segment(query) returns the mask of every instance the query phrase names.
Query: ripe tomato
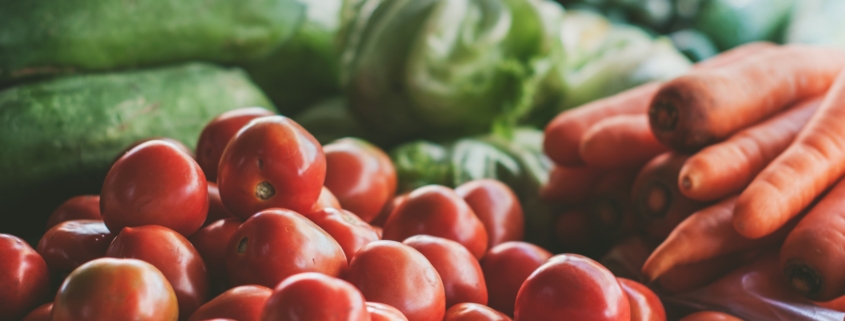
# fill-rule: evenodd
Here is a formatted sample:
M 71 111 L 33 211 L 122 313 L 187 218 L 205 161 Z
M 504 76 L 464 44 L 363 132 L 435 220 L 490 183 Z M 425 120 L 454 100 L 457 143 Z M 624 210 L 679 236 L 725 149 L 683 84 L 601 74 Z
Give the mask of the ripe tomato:
M 447 309 L 458 303 L 467 302 L 486 305 L 488 300 L 488 292 L 484 277 L 479 263 L 466 248 L 456 242 L 442 238 L 426 235 L 416 235 L 407 239 L 402 243 L 415 249 L 425 256 L 434 267 L 440 276 L 445 290 L 446 305 Z
M 551 253 L 540 247 L 526 242 L 505 242 L 490 249 L 480 262 L 488 288 L 489 306 L 508 315 L 512 316 L 517 295 L 519 289 L 527 278 L 532 273 L 551 257 Z
M 88 261 L 105 256 L 106 251 L 114 237 L 102 221 L 96 220 L 74 220 L 61 223 L 48 230 L 41 239 L 37 247 L 37 251 L 43 258 L 52 272 L 69 272 Z
M 370 222 L 371 225 L 383 227 L 385 224 L 389 216 L 394 212 L 397 207 L 407 199 L 408 193 L 398 195 L 393 198 L 388 202 L 384 206 L 379 214 L 375 219 Z
M 338 209 L 342 209 L 341 208 L 340 204 L 336 197 L 332 194 L 330 190 L 324 186 L 322 187 L 320 195 L 317 201 L 314 205 L 309 212 L 314 212 L 329 207 Z
M 208 182 L 208 197 L 209 207 L 208 214 L 205 221 L 204 226 L 212 223 L 222 219 L 236 218 L 225 206 L 222 201 L 220 197 L 218 186 L 215 182 Z
M 733 316 L 722 312 L 714 311 L 701 311 L 689 315 L 679 320 L 680 321 L 744 321 L 741 319 Z
M 443 321 L 512 321 L 511 318 L 487 306 L 475 303 L 461 303 L 456 305 L 455 305 L 447 310 L 446 315 Z
M 371 318 L 371 321 L 408 321 L 408 319 L 403 315 L 401 311 L 389 305 L 381 303 L 375 302 L 366 302 L 366 306 Z
M 53 304 L 51 301 L 51 303 L 47 303 L 37 308 L 26 315 L 22 321 L 51 321 L 51 316 Z
M 630 320 L 630 307 L 627 298 L 613 274 L 597 262 L 578 254 L 561 254 L 551 258 L 526 279 L 518 293 L 515 306 L 515 321 L 541 321 L 554 319 L 581 320 L 603 320 L 626 321 Z
M 72 220 L 102 220 L 100 213 L 100 195 L 81 195 L 70 198 L 63 203 L 51 213 L 47 223 L 47 230 L 62 222 Z
M 524 220 L 522 208 L 517 197 L 508 186 L 496 180 L 490 179 L 481 179 L 464 183 L 455 189 L 456 194 L 463 198 L 483 224 L 488 235 L 488 249 L 507 241 L 521 241 L 524 233 Z
M 228 219 L 222 219 L 210 224 L 193 234 L 189 239 L 192 244 L 203 259 L 206 265 L 210 280 L 226 279 L 225 257 L 226 248 L 231 237 L 242 223 L 237 218 L 230 218 Z
M 155 266 L 140 260 L 128 259 L 100 258 L 84 264 L 75 270 L 65 279 L 56 296 L 52 313 L 52 321 L 105 321 L 122 320 L 145 321 L 176 321 L 178 317 L 178 308 L 176 296 L 170 284 L 162 273 Z
M 201 133 L 196 147 L 197 153 L 197 161 L 205 174 L 209 181 L 216 181 L 218 169 L 218 164 L 225 148 L 229 142 L 236 134 L 239 130 L 252 120 L 259 117 L 275 115 L 274 113 L 266 109 L 259 107 L 246 107 L 225 112 L 213 119 L 207 124 Z
M 332 276 L 339 276 L 347 268 L 347 260 L 340 245 L 327 233 L 315 224 L 303 216 L 290 210 L 277 208 L 262 211 L 251 217 L 239 227 L 228 243 L 226 253 L 226 267 L 231 285 L 257 284 L 273 287 L 289 276 L 304 272 L 319 272 Z
M 200 228 L 205 220 L 208 210 L 208 189 L 204 175 L 195 161 L 173 144 L 158 140 L 152 140 L 139 145 L 128 152 L 113 165 L 104 182 L 101 195 L 101 213 L 105 223 L 113 233 L 119 233 L 121 229 L 128 226 L 159 225 L 167 227 L 187 236 L 191 235 Z
M 222 154 L 218 170 L 218 184 L 224 204 L 238 217 L 245 220 L 259 211 L 269 208 L 286 208 L 300 213 L 309 211 L 313 207 L 319 196 L 326 176 L 326 161 L 321 146 L 313 136 L 292 120 L 283 116 L 268 116 L 254 119 L 233 137 Z
M 205 304 L 198 309 L 188 319 L 188 321 L 198 321 L 217 318 L 228 318 L 243 321 L 258 321 L 263 313 L 266 303 L 273 291 L 269 288 L 258 285 L 245 285 L 230 289 Z
M 658 296 L 647 287 L 635 281 L 623 278 L 617 278 L 621 287 L 625 293 L 631 308 L 631 321 L 666 321 L 666 316 L 664 308 Z
M 0 273 L 0 320 L 18 320 L 27 313 L 48 300 L 49 294 L 49 270 L 43 258 L 22 239 L 8 234 L 0 234 Z
M 337 241 L 343 250 L 349 261 L 360 248 L 369 243 L 380 239 L 378 233 L 372 227 L 355 215 L 345 210 L 340 210 L 329 207 L 308 214 L 306 217 L 323 229 Z
M 399 242 L 391 241 L 375 241 L 366 245 L 357 252 L 350 264 L 347 280 L 361 290 L 367 301 L 377 302 L 387 304 L 396 308 L 411 321 L 441 321 L 445 313 L 445 296 L 443 284 L 436 270 L 426 258 L 416 250 Z
M 354 138 L 343 138 L 324 146 L 327 168 L 325 185 L 338 199 L 343 209 L 351 211 L 367 222 L 372 221 L 380 212 L 383 207 L 395 195 L 397 184 L 397 174 L 390 158 L 381 149 L 363 140 Z
M 208 299 L 209 286 L 206 268 L 200 255 L 187 239 L 178 233 L 165 227 L 153 225 L 136 227 L 126 227 L 117 235 L 107 250 L 106 255 L 110 257 L 139 259 L 149 263 L 159 269 L 173 287 L 178 300 L 179 312 L 182 319 L 190 315 Z
M 346 281 L 315 272 L 307 272 L 294 275 L 286 279 L 277 286 L 267 303 L 261 320 L 268 321 L 370 321 L 370 317 L 367 311 L 364 298 L 360 291 Z
M 441 237 L 455 241 L 463 245 L 477 258 L 481 258 L 487 249 L 488 238 L 484 226 L 464 200 L 459 197 L 453 190 L 443 186 L 429 185 L 417 189 L 410 193 L 407 199 L 399 205 L 389 217 L 384 227 L 384 238 L 388 240 L 395 240 L 400 241 L 415 235 L 424 234 Z
M 134 148 L 143 143 L 153 140 L 165 141 L 166 142 L 171 143 L 179 148 L 179 149 L 192 158 L 196 158 L 193 150 L 180 141 L 171 138 L 165 137 L 148 137 L 150 138 L 141 139 L 132 143 L 125 148 L 117 154 L 116 158 L 112 161 L 112 165 L 121 157 Z

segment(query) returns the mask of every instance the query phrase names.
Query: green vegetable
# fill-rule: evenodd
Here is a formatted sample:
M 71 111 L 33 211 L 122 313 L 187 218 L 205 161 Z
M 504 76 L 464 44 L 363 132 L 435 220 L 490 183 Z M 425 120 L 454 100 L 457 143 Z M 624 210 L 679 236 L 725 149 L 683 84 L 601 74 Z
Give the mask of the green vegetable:
M 391 152 L 391 158 L 396 169 L 398 180 L 398 192 L 408 192 L 422 186 L 433 184 L 449 186 L 454 186 L 452 177 L 453 173 L 453 169 L 450 157 L 449 150 L 438 144 L 426 141 L 414 141 L 416 142 L 407 143 L 398 147 Z
M 785 42 L 794 43 L 801 43 L 834 46 L 841 48 L 845 48 L 845 15 L 845 1 L 839 0 L 802 0 L 796 2 L 795 7 L 790 24 L 786 31 Z
M 22 77 L 80 71 L 101 70 L 151 65 L 191 60 L 204 60 L 229 63 L 246 61 L 267 56 L 290 37 L 299 25 L 303 16 L 304 6 L 294 0 L 154 0 L 132 1 L 94 0 L 31 0 L 27 1 L 0 1 L 0 83 Z
M 703 3 L 695 22 L 695 27 L 709 36 L 721 50 L 726 50 L 749 42 L 765 40 L 776 41 L 781 38 L 795 0 L 708 0 Z
M 693 29 L 685 29 L 673 33 L 669 36 L 676 48 L 688 58 L 694 62 L 698 62 L 709 58 L 718 54 L 718 50 L 709 38 L 705 34 Z
M 327 144 L 344 137 L 357 137 L 365 139 L 369 141 L 378 142 L 377 137 L 372 137 L 350 112 L 343 97 L 336 97 L 321 101 L 292 118 L 298 123 L 311 133 L 321 144 Z

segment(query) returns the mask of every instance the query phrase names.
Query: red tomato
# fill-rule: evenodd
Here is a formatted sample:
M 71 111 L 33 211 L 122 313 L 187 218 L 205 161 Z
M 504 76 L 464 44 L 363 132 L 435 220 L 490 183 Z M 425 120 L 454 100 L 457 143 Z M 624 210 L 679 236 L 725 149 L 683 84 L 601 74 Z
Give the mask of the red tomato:
M 306 217 L 323 229 L 337 241 L 343 250 L 349 261 L 360 248 L 369 243 L 380 239 L 378 233 L 372 227 L 355 215 L 345 210 L 340 210 L 328 207 L 308 214 Z
M 187 236 L 191 235 L 199 229 L 205 220 L 208 210 L 208 190 L 205 178 L 197 163 L 173 144 L 158 140 L 152 140 L 137 146 L 128 152 L 113 165 L 104 182 L 101 195 L 101 211 L 104 222 L 113 233 L 119 233 L 122 228 L 149 225 L 159 225 L 167 227 Z
M 489 306 L 508 315 L 512 316 L 517 295 L 519 289 L 527 278 L 532 273 L 551 257 L 551 253 L 540 247 L 526 242 L 505 242 L 490 249 L 480 262 L 488 288 Z
M 266 321 L 370 321 L 363 296 L 360 291 L 346 281 L 315 272 L 306 272 L 289 277 L 278 285 L 267 302 L 262 319 Z
M 153 225 L 136 227 L 126 227 L 117 235 L 107 250 L 106 255 L 110 257 L 139 259 L 149 263 L 159 269 L 173 287 L 178 300 L 179 312 L 182 319 L 190 315 L 208 299 L 209 286 L 206 268 L 200 255 L 187 239 L 178 233 L 165 227 Z
M 542 321 L 556 319 L 592 321 L 596 320 L 630 321 L 630 307 L 627 298 L 613 274 L 597 262 L 578 254 L 561 254 L 551 258 L 527 278 L 520 289 L 515 304 L 515 321 Z
M 475 303 L 460 303 L 447 310 L 446 315 L 443 321 L 512 321 L 511 318 L 487 306 Z
M 259 107 L 246 107 L 224 112 L 209 122 L 202 131 L 197 144 L 197 161 L 205 174 L 209 181 L 216 181 L 218 169 L 218 164 L 225 149 L 230 140 L 235 136 L 237 132 L 253 119 L 260 117 L 274 115 L 274 113 L 266 109 Z
M 160 137 L 151 137 L 139 140 L 132 143 L 119 153 L 118 153 L 116 158 L 112 161 L 112 165 L 121 157 L 134 148 L 143 143 L 153 140 L 165 141 L 166 142 L 171 143 L 176 146 L 182 151 L 186 154 L 195 159 L 195 155 L 192 149 L 188 147 L 180 141 L 171 138 L 158 136 Z
M 658 296 L 647 287 L 635 281 L 623 278 L 617 278 L 628 299 L 629 304 L 631 308 L 631 321 L 666 321 L 666 316 L 664 308 Z
M 269 208 L 285 208 L 298 212 L 307 212 L 314 206 L 320 194 L 326 175 L 326 161 L 321 146 L 313 136 L 292 120 L 283 116 L 268 116 L 255 119 L 248 124 L 234 136 L 224 151 L 219 163 L 218 174 L 218 184 L 223 202 L 235 215 L 244 220 L 262 210 Z
M 441 321 L 445 313 L 445 296 L 443 284 L 436 270 L 426 258 L 416 250 L 399 242 L 391 241 L 375 241 L 366 245 L 357 252 L 350 264 L 347 280 L 361 290 L 367 301 L 383 303 L 394 307 L 400 311 L 411 321 Z
M 728 314 L 716 311 L 701 311 L 689 315 L 681 319 L 680 321 L 744 321 L 741 319 Z
M 37 251 L 43 258 L 52 272 L 69 272 L 88 261 L 105 256 L 106 251 L 114 237 L 102 221 L 96 220 L 75 220 L 66 221 L 55 226 L 45 233 L 37 247 Z
M 43 258 L 22 239 L 8 234 L 0 234 L 0 273 L 0 321 L 17 320 L 41 304 L 48 301 L 49 293 L 49 270 Z
M 401 311 L 389 305 L 381 303 L 375 302 L 366 302 L 366 306 L 371 318 L 371 321 L 408 321 L 408 319 L 403 315 Z
M 162 273 L 155 266 L 140 260 L 128 259 L 100 258 L 84 264 L 75 270 L 67 277 L 56 295 L 52 313 L 52 321 L 107 321 L 122 320 L 145 321 L 176 321 L 178 317 L 178 308 L 176 296 L 170 284 Z
M 462 199 L 452 190 L 444 186 L 428 185 L 417 189 L 410 193 L 407 199 L 394 210 L 384 227 L 384 238 L 388 240 L 396 240 L 400 241 L 415 235 L 424 234 L 441 237 L 455 241 L 463 245 L 477 258 L 481 258 L 487 249 L 488 237 L 483 225 L 466 202 Z
M 490 179 L 481 179 L 464 183 L 455 189 L 456 194 L 463 198 L 483 224 L 488 235 L 488 248 L 509 241 L 521 241 L 524 233 L 524 220 L 522 208 L 517 197 L 508 186 L 496 180 Z
M 245 285 L 230 289 L 202 306 L 187 320 L 190 321 L 198 321 L 217 318 L 228 318 L 240 321 L 258 321 L 261 317 L 267 301 L 273 292 L 270 288 L 258 285 Z
M 370 222 L 371 225 L 383 227 L 390 215 L 394 212 L 397 207 L 407 199 L 409 193 L 405 193 L 394 197 L 391 201 L 387 202 L 379 214 L 374 220 Z
M 459 243 L 442 238 L 426 235 L 416 235 L 407 239 L 402 243 L 415 249 L 425 256 L 438 272 L 443 283 L 445 291 L 446 305 L 447 309 L 458 303 L 467 302 L 486 305 L 488 300 L 488 291 L 481 268 L 478 262 L 468 250 Z
M 52 302 L 40 306 L 26 315 L 22 321 L 51 321 L 51 316 L 53 304 Z
M 63 203 L 51 213 L 47 223 L 47 230 L 62 222 L 72 220 L 102 220 L 100 213 L 100 195 L 82 195 L 73 197 Z
M 378 226 L 372 226 L 372 227 L 378 236 L 379 240 L 383 239 L 383 228 Z
M 236 218 L 229 218 L 214 222 L 194 233 L 189 239 L 205 263 L 211 281 L 218 281 L 226 278 L 226 270 L 225 255 L 227 246 L 230 239 L 242 223 Z
M 389 156 L 377 147 L 363 140 L 354 138 L 343 138 L 324 146 L 327 168 L 325 185 L 337 197 L 343 209 L 349 210 L 368 222 L 372 221 L 395 194 L 397 185 L 397 174 Z
M 212 223 L 222 219 L 236 218 L 225 206 L 222 201 L 220 197 L 218 186 L 215 182 L 208 182 L 208 197 L 209 207 L 208 214 L 205 221 L 204 226 Z
M 347 260 L 340 245 L 326 232 L 302 215 L 287 209 L 267 209 L 251 217 L 239 227 L 228 243 L 226 253 L 226 267 L 231 285 L 258 284 L 273 287 L 289 276 L 304 272 L 319 272 L 332 276 L 339 276 L 347 268 Z
M 314 205 L 309 212 L 314 212 L 329 207 L 338 209 L 342 209 L 341 208 L 340 204 L 336 197 L 332 194 L 330 190 L 324 186 L 322 187 L 320 195 L 317 201 Z

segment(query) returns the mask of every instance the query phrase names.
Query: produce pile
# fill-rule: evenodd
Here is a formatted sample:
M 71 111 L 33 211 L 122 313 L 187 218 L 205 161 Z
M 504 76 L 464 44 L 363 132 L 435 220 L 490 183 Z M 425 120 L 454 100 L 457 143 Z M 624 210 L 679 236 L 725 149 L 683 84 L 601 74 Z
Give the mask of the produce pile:
M 845 274 L 841 273 L 845 161 L 845 67 L 840 15 L 845 9 L 837 0 L 792 1 L 578 0 L 554 2 L 543 0 L 177 0 L 130 1 L 70 0 L 60 2 L 0 2 L 0 257 L 0 320 L 522 320 L 842 320 L 845 316 Z

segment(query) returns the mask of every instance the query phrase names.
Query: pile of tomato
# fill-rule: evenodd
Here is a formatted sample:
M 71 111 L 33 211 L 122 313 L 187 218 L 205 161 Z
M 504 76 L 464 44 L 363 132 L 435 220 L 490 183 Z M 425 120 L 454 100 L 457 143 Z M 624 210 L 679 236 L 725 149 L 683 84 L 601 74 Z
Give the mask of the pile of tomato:
M 221 114 L 204 128 L 195 153 L 177 142 L 164 139 L 147 140 L 131 147 L 114 163 L 103 184 L 102 194 L 72 197 L 51 214 L 46 233 L 34 249 L 16 236 L 0 235 L 0 320 L 221 320 L 408 320 L 412 321 L 469 320 L 666 320 L 660 300 L 644 285 L 616 277 L 597 262 L 576 254 L 553 255 L 541 247 L 521 241 L 524 233 L 523 211 L 518 200 L 507 186 L 495 180 L 476 180 L 454 188 L 430 185 L 396 196 L 397 176 L 389 157 L 379 148 L 359 139 L 347 138 L 322 146 L 307 131 L 290 119 L 259 108 L 245 108 Z

